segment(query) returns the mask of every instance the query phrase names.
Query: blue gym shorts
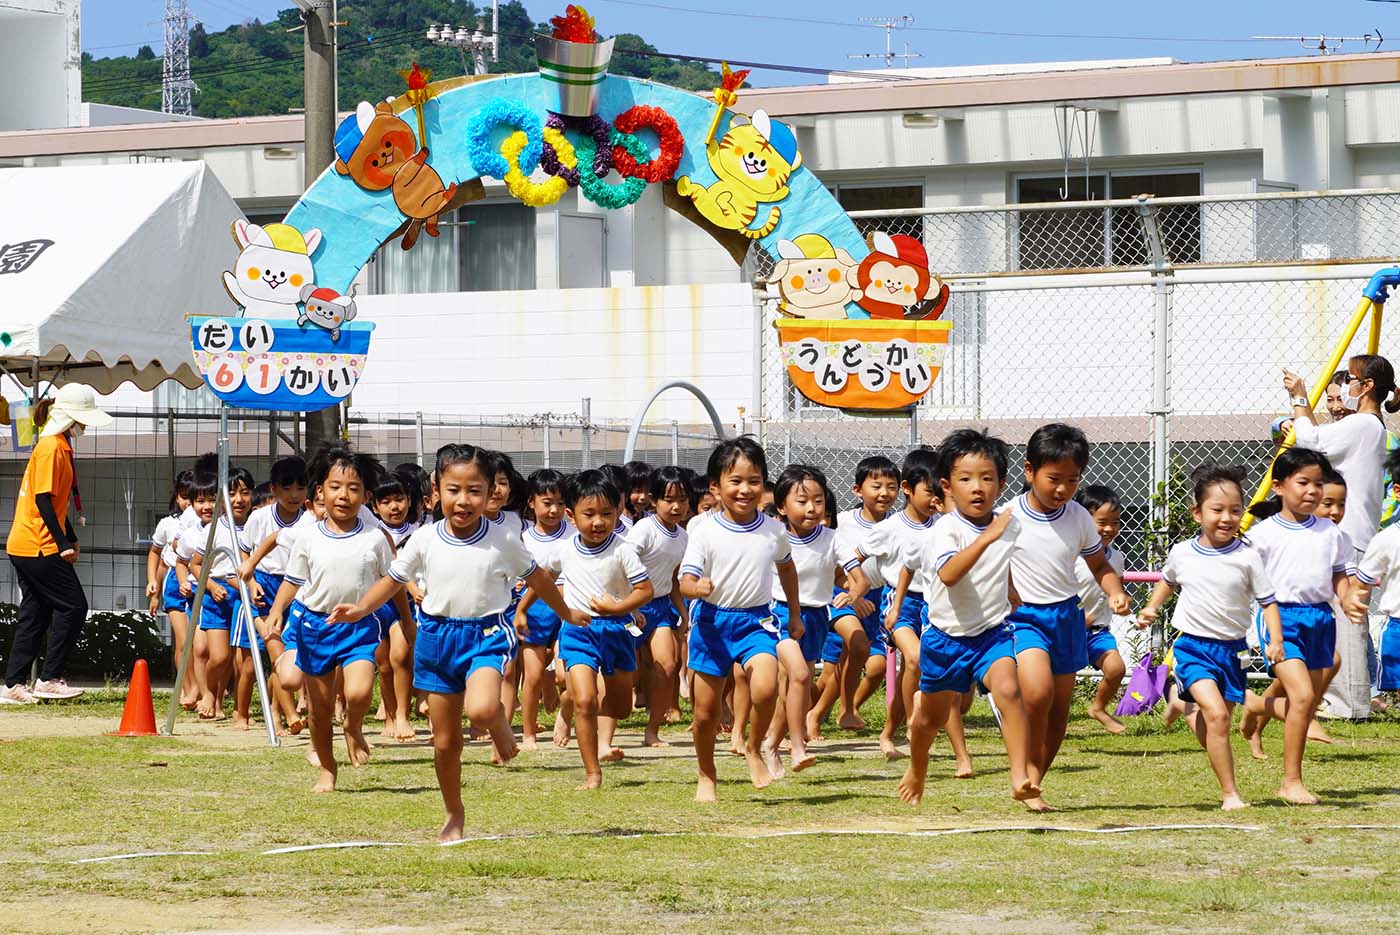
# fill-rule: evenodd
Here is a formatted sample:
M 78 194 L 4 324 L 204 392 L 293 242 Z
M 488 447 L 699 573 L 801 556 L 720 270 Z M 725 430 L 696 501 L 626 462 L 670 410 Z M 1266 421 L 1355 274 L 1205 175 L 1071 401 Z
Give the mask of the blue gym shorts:
M 917 635 L 922 631 L 927 620 L 926 613 L 927 606 L 923 593 L 911 590 L 907 590 L 892 632 L 911 627 Z M 895 588 L 887 587 L 880 605 L 880 614 L 882 622 L 895 593 Z
M 250 649 L 250 631 L 257 636 L 257 647 L 260 652 L 266 652 L 266 647 L 263 639 L 256 629 L 256 625 L 253 621 L 260 616 L 254 604 L 254 612 L 251 619 L 246 621 L 238 620 L 242 613 L 243 601 L 239 596 L 235 601 L 235 608 L 230 629 L 231 643 L 233 647 L 246 650 Z
M 1101 663 L 1106 653 L 1118 651 L 1118 646 L 1115 636 L 1108 628 L 1095 628 L 1088 631 L 1086 645 L 1088 662 L 1096 668 L 1102 669 Z
M 951 636 L 931 623 L 924 630 L 921 637 L 919 666 L 920 670 L 919 691 L 924 693 L 951 692 L 963 693 L 971 689 L 974 683 L 980 684 L 991 666 L 1001 659 L 1015 659 L 1014 642 L 1010 627 L 1004 624 L 997 625 L 979 634 L 966 637 Z
M 1280 602 L 1278 606 L 1281 618 L 1285 655 L 1285 659 L 1301 659 L 1309 670 L 1325 669 L 1332 666 L 1336 642 L 1336 623 L 1332 606 L 1327 603 L 1307 604 L 1285 603 Z M 1267 646 L 1267 628 L 1263 626 L 1260 613 L 1261 646 Z
M 173 568 L 168 570 L 163 582 L 162 593 L 162 610 L 167 613 L 174 612 L 190 613 L 192 598 L 181 595 L 175 570 Z
M 641 635 L 635 638 L 638 647 L 647 643 L 657 628 L 678 628 L 680 619 L 679 614 L 672 601 L 671 596 L 668 594 L 654 598 L 642 606 L 639 611 L 644 621 Z
M 1377 656 L 1377 670 L 1375 682 L 1378 691 L 1400 691 L 1400 618 L 1393 617 L 1388 619 L 1382 630 Z
M 378 626 L 379 639 L 381 642 L 389 638 L 389 631 L 393 624 L 399 622 L 399 614 L 392 600 L 373 612 L 372 617 Z
M 1084 613 L 1076 596 L 1051 604 L 1024 604 L 1016 608 L 1007 619 L 1012 629 L 1016 654 L 1031 650 L 1041 650 L 1048 654 L 1053 675 L 1075 674 L 1088 665 L 1087 632 Z
M 864 599 L 869 600 L 876 608 L 871 614 L 860 620 L 870 645 L 869 656 L 874 657 L 887 655 L 887 634 L 884 629 L 881 613 L 886 589 L 882 587 L 868 592 Z M 838 664 L 845 647 L 844 643 L 834 627 L 829 633 L 823 646 L 822 657 L 823 662 Z M 851 607 L 833 608 L 831 610 L 831 619 L 833 623 L 841 616 L 856 616 L 854 611 Z M 835 593 L 841 593 L 839 589 L 835 589 Z
M 797 642 L 804 659 L 811 664 L 821 657 L 823 647 L 828 635 L 830 624 L 830 613 L 827 607 L 813 607 L 801 606 L 800 615 L 804 629 L 803 637 Z M 772 614 L 779 628 L 779 640 L 791 639 L 788 630 L 789 606 L 785 601 L 773 601 Z
M 255 601 L 254 610 L 255 616 L 265 616 L 270 610 L 284 579 L 283 575 L 270 573 L 255 569 L 254 574 L 255 581 L 263 591 L 263 600 L 259 603 Z
M 691 629 L 688 644 L 690 669 L 695 672 L 723 679 L 729 675 L 735 662 L 744 665 L 757 655 L 764 654 L 776 657 L 778 627 L 768 604 L 744 608 L 730 608 L 720 607 L 698 599 L 692 606 Z
M 1190 687 L 1198 681 L 1208 680 L 1216 683 L 1224 700 L 1235 704 L 1244 703 L 1247 678 L 1240 663 L 1240 653 L 1246 651 L 1247 645 L 1243 639 L 1224 641 L 1181 633 L 1172 644 L 1171 651 L 1173 674 L 1183 699 L 1191 702 Z
M 634 672 L 636 668 L 636 638 L 627 629 L 633 622 L 631 615 L 609 617 L 595 616 L 588 627 L 567 624 L 562 626 L 559 635 L 559 656 L 567 671 L 577 664 L 587 666 L 605 676 L 611 676 L 618 672 Z
M 310 676 L 324 676 L 340 666 L 359 661 L 375 662 L 375 652 L 379 644 L 379 626 L 372 616 L 355 623 L 339 623 L 332 625 L 326 623 L 326 614 L 318 613 L 294 600 L 288 618 L 295 621 L 297 632 L 294 638 L 297 652 L 296 666 Z
M 552 647 L 559 637 L 562 621 L 547 604 L 537 598 L 525 610 L 527 633 L 522 642 L 526 645 Z
M 464 692 L 467 680 L 475 672 L 482 669 L 490 669 L 502 674 L 515 655 L 517 642 L 515 630 L 504 613 L 478 618 L 453 618 L 434 616 L 420 610 L 414 650 L 414 689 L 441 694 L 459 694 Z
M 216 581 L 227 591 L 224 600 L 217 602 L 207 588 L 202 601 L 202 610 L 199 623 L 199 630 L 230 630 L 239 604 L 237 586 L 234 579 Z

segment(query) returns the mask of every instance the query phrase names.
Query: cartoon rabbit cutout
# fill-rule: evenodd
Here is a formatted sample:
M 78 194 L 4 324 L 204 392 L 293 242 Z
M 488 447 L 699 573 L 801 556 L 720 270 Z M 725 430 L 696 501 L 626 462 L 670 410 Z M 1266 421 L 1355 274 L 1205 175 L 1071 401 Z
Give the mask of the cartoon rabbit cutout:
M 303 234 L 294 227 L 280 223 L 261 226 L 237 219 L 232 226 L 232 234 L 241 251 L 236 262 L 234 271 L 225 271 L 221 277 L 230 297 L 250 316 L 287 317 L 296 313 L 302 287 L 313 282 L 314 272 L 311 256 L 322 241 L 321 230 L 312 228 Z

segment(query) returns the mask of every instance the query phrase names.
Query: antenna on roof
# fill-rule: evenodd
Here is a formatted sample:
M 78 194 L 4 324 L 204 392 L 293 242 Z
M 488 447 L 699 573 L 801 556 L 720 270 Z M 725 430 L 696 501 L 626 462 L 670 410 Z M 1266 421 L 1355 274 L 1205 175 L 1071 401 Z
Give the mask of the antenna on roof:
M 1326 55 L 1339 51 L 1347 41 L 1369 45 L 1374 42 L 1376 47 L 1370 51 L 1379 51 L 1384 38 L 1378 28 L 1359 37 L 1331 36 L 1320 35 L 1312 36 L 1251 36 L 1252 40 L 1298 41 L 1305 47 Z M 1372 0 L 1372 2 L 1400 2 L 1400 0 Z
M 893 59 L 900 58 L 904 59 L 904 66 L 908 67 L 910 59 L 923 57 L 920 52 L 910 52 L 908 43 L 904 42 L 904 52 L 894 52 L 892 48 L 892 32 L 897 29 L 902 29 L 914 23 L 914 17 L 906 15 L 896 16 L 859 17 L 859 21 L 872 23 L 885 30 L 885 51 L 881 53 L 860 53 L 848 55 L 848 59 L 884 59 L 884 68 L 891 68 Z

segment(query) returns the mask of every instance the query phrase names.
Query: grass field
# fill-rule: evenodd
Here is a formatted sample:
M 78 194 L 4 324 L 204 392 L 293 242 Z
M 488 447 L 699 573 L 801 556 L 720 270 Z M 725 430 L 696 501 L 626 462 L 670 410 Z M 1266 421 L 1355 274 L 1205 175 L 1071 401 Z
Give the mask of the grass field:
M 1324 803 L 1314 808 L 1287 807 L 1270 797 L 1279 779 L 1277 724 L 1265 742 L 1274 759 L 1239 762 L 1242 793 L 1255 807 L 1225 817 L 1204 757 L 1184 729 L 1142 718 L 1124 736 L 1108 736 L 1078 711 L 1045 793 L 1060 811 L 1035 817 L 1009 801 L 1002 748 L 988 711 L 979 700 L 968 723 L 978 777 L 954 781 L 945 745 L 936 746 L 928 795 L 917 811 L 900 804 L 894 786 L 904 766 L 883 761 L 870 738 L 830 733 L 817 767 L 759 793 L 746 784 L 742 759 L 722 760 L 719 805 L 693 805 L 694 767 L 684 729 L 668 734 L 675 746 L 658 754 L 638 749 L 640 720 L 620 734 L 629 760 L 606 767 L 602 793 L 576 792 L 581 773 L 576 749 L 526 752 L 508 769 L 491 768 L 486 743 L 468 745 L 464 770 L 468 841 L 446 848 L 432 843 L 441 815 L 424 725 L 415 744 L 379 743 L 368 767 L 341 770 L 341 793 L 312 797 L 302 735 L 273 751 L 262 734 L 183 721 L 172 738 L 120 739 L 100 735 L 116 726 L 121 697 L 101 692 L 79 703 L 0 711 L 0 855 L 6 880 L 0 902 L 4 931 L 43 933 L 206 931 L 311 932 L 746 932 L 1280 932 L 1400 931 L 1400 894 L 1391 871 L 1400 838 L 1400 721 L 1330 725 L 1336 745 L 1310 748 L 1305 775 Z M 391 842 L 402 846 L 267 853 L 277 848 L 345 841 Z M 100 862 L 76 861 L 144 851 L 203 852 Z M 1150 825 L 1207 826 L 1181 830 L 1102 831 Z

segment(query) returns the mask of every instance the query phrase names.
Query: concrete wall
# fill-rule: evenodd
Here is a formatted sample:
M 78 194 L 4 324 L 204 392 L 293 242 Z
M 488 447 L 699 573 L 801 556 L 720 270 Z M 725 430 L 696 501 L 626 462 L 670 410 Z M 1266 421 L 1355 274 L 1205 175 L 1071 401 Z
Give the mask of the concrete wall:
M 0 51 L 0 87 L 6 90 L 0 98 L 0 131 L 70 127 L 80 125 L 81 86 L 79 34 L 79 0 L 0 0 Z

